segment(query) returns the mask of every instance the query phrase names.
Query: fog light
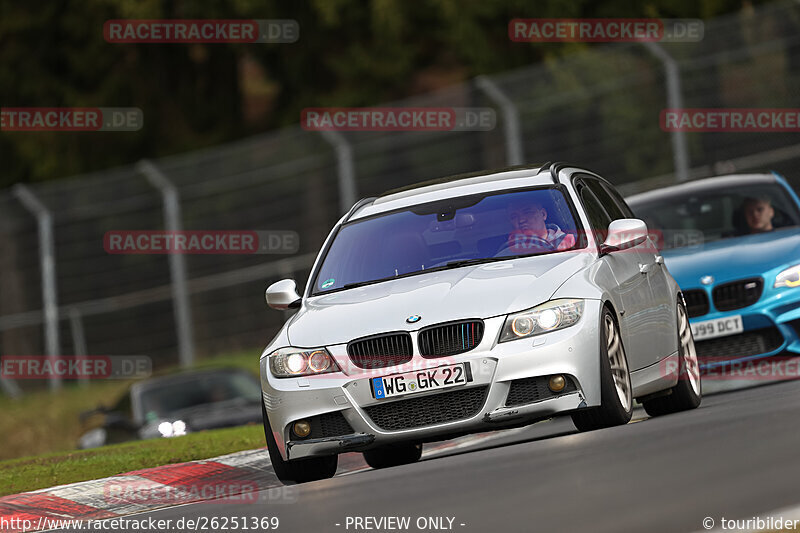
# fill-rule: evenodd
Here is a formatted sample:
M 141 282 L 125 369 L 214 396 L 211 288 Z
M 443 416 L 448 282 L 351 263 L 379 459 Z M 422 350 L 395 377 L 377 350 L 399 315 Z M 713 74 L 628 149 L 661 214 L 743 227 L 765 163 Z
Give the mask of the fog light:
M 311 427 L 310 423 L 306 420 L 301 420 L 294 423 L 292 429 L 293 433 L 298 437 L 303 438 L 307 437 L 311 432 Z
M 556 375 L 550 377 L 548 384 L 549 389 L 554 392 L 560 392 L 565 388 L 566 384 L 566 379 L 561 375 Z

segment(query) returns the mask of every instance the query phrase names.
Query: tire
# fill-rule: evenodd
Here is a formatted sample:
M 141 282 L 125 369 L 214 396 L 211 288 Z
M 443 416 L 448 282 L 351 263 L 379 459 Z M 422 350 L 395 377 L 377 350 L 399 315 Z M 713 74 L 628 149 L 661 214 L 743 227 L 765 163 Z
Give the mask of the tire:
M 677 328 L 680 366 L 678 383 L 671 389 L 668 395 L 654 398 L 643 402 L 643 406 L 647 414 L 653 417 L 694 409 L 700 405 L 702 397 L 702 389 L 698 362 L 693 338 L 687 314 L 683 303 L 679 303 L 677 309 Z
M 574 425 L 581 432 L 627 424 L 631 420 L 633 403 L 632 394 L 632 389 L 626 356 L 619 329 L 614 316 L 608 308 L 604 306 L 601 318 L 600 353 L 601 405 L 593 408 L 578 410 L 571 415 Z
M 269 456 L 276 476 L 283 484 L 303 483 L 330 478 L 335 475 L 338 464 L 338 455 L 308 458 L 291 461 L 284 461 L 279 451 L 270 427 L 265 408 L 262 401 L 262 413 L 266 440 Z
M 386 468 L 408 464 L 416 462 L 420 459 L 422 452 L 422 444 L 404 443 L 381 446 L 363 452 L 364 458 L 367 464 L 374 469 Z

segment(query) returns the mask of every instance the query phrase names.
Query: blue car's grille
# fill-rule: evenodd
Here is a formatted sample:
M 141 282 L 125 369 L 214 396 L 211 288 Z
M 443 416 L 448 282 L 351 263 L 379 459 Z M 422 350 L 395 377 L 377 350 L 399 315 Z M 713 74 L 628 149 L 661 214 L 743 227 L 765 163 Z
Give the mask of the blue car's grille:
M 752 278 L 721 284 L 713 289 L 712 295 L 715 308 L 720 311 L 729 311 L 749 306 L 757 302 L 761 295 L 763 288 L 763 280 L 760 278 Z
M 420 330 L 418 339 L 420 354 L 427 358 L 454 355 L 473 350 L 481 341 L 484 330 L 484 323 L 479 320 L 466 321 L 436 325 Z
M 698 289 L 688 290 L 682 292 L 687 306 L 687 312 L 690 318 L 701 316 L 709 312 L 709 302 L 707 294 L 705 291 Z

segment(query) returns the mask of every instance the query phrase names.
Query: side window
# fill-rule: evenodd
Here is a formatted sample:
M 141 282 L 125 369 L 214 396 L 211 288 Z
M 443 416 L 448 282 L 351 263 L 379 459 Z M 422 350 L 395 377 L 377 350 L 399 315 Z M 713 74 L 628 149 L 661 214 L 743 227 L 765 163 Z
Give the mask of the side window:
M 623 211 L 614 198 L 610 195 L 608 191 L 601 182 L 595 179 L 584 179 L 584 181 L 601 203 L 613 221 L 614 220 L 629 218 Z
M 120 399 L 110 410 L 121 413 L 131 418 L 132 416 L 131 393 L 128 389 Z
M 625 218 L 637 218 L 631 209 L 617 190 L 613 187 L 604 184 L 604 187 L 608 192 L 618 207 L 622 212 L 625 216 Z
M 600 201 L 585 183 L 581 182 L 578 187 L 580 197 L 590 223 L 591 228 L 586 229 L 588 233 L 594 235 L 598 244 L 602 243 L 606 235 L 608 226 L 612 220 Z

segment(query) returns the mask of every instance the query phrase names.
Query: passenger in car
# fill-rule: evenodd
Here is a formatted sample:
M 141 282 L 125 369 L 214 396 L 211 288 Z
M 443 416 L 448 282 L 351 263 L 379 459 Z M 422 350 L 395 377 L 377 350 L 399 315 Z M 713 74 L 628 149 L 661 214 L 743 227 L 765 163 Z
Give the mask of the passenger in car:
M 743 201 L 742 210 L 749 229 L 749 233 L 760 233 L 772 231 L 774 230 L 772 222 L 775 212 L 768 198 L 748 197 Z
M 509 216 L 513 228 L 508 238 L 508 245 L 511 250 L 520 253 L 540 250 L 545 251 L 560 251 L 572 248 L 575 244 L 575 236 L 562 231 L 558 225 L 553 223 L 547 223 L 548 212 L 542 205 L 529 203 L 525 204 L 518 203 L 509 205 Z

